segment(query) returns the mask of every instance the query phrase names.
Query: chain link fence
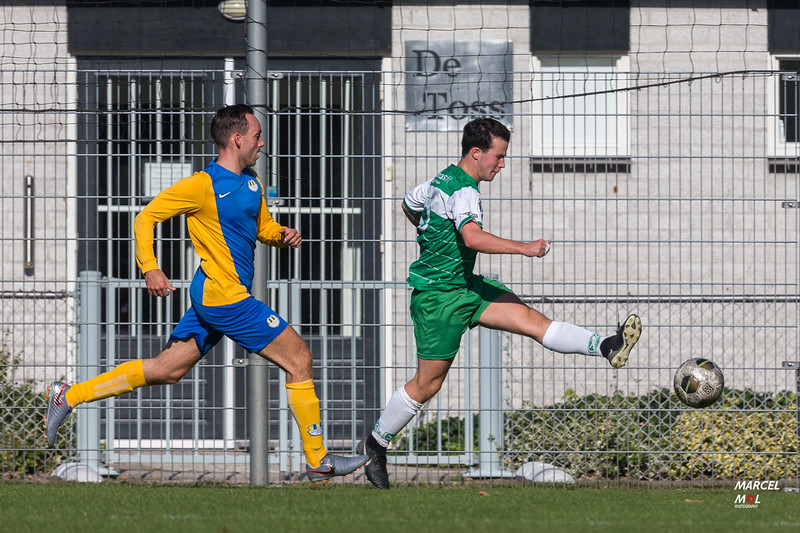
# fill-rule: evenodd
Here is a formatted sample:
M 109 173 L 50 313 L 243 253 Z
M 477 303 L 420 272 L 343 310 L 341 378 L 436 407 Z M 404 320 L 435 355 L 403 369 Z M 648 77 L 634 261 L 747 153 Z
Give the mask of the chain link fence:
M 392 392 L 412 377 L 417 366 L 404 279 L 418 245 L 398 206 L 405 192 L 457 160 L 462 122 L 474 113 L 497 113 L 513 129 L 507 164 L 494 183 L 481 186 L 486 229 L 505 238 L 553 240 L 553 251 L 543 260 L 512 256 L 482 255 L 475 270 L 498 278 L 545 315 L 607 334 L 631 311 L 641 315 L 645 331 L 627 367 L 614 371 L 601 359 L 551 353 L 527 337 L 475 330 L 467 334 L 445 385 L 397 440 L 389 456 L 389 473 L 394 481 L 435 482 L 483 478 L 530 482 L 524 470 L 538 463 L 552 466 L 582 483 L 646 486 L 650 483 L 719 485 L 746 478 L 799 483 L 798 241 L 797 80 L 791 63 L 727 73 L 635 71 L 625 56 L 591 62 L 584 57 L 532 58 L 525 46 L 528 28 L 491 26 L 456 43 L 426 39 L 423 28 L 409 27 L 385 58 L 331 61 L 322 68 L 284 58 L 274 58 L 264 79 L 269 97 L 265 130 L 268 204 L 279 222 L 301 229 L 305 242 L 300 250 L 265 253 L 268 300 L 311 345 L 326 442 L 331 449 L 349 454 L 371 428 Z M 63 52 L 69 37 L 62 10 L 46 22 L 17 7 L 7 10 L 3 33 L 18 44 L 0 51 L 6 66 L 0 79 L 0 127 L 4 177 L 0 184 L 0 334 L 0 401 L 3 407 L 0 480 L 45 479 L 60 465 L 81 462 L 107 478 L 184 483 L 207 480 L 246 483 L 249 478 L 251 429 L 248 425 L 247 353 L 224 341 L 175 387 L 154 387 L 80 408 L 62 430 L 56 448 L 47 449 L 41 435 L 45 386 L 53 379 L 76 381 L 127 360 L 157 355 L 188 303 L 187 284 L 197 265 L 182 219 L 160 226 L 157 254 L 179 290 L 166 301 L 148 297 L 133 260 L 131 219 L 161 188 L 203 166 L 215 154 L 207 129 L 214 110 L 231 101 L 246 101 L 242 59 L 73 57 Z M 303 463 L 299 440 L 283 395 L 281 371 L 268 369 L 268 482 L 300 480 Z M 415 111 L 414 102 L 436 88 L 435 79 L 420 85 L 414 62 L 433 53 L 474 60 L 479 78 L 464 79 L 464 102 Z M 704 410 L 687 409 L 671 392 L 672 376 L 682 360 L 705 356 L 723 367 L 727 389 L 719 402 Z M 99 290 L 91 300 L 79 286 L 89 274 Z M 479 56 L 482 38 L 501 61 Z M 19 42 L 23 18 L 31 34 Z M 501 94 L 491 105 L 477 98 Z

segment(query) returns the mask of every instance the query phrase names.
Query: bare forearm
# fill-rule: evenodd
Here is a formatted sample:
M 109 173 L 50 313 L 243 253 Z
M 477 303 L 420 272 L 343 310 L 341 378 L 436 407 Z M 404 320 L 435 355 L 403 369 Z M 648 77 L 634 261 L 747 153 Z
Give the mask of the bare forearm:
M 519 254 L 531 257 L 543 257 L 549 250 L 550 241 L 546 241 L 542 239 L 530 242 L 523 242 L 502 238 L 485 231 L 476 222 L 469 222 L 461 228 L 461 235 L 466 246 L 481 253 L 494 254 Z
M 468 247 L 481 253 L 490 254 L 524 254 L 523 243 L 497 236 L 485 231 L 480 231 L 474 233 L 469 240 L 465 239 L 465 243 Z

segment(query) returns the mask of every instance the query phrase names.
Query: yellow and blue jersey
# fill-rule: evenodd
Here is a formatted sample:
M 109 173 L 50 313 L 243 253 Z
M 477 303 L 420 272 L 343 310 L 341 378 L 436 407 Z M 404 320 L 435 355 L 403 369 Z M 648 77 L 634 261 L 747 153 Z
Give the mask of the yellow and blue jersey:
M 177 215 L 186 214 L 189 233 L 201 263 L 194 277 L 190 291 L 193 300 L 207 306 L 218 306 L 236 303 L 250 296 L 254 271 L 254 253 L 256 241 L 283 248 L 280 230 L 284 227 L 274 220 L 268 210 L 262 194 L 262 184 L 251 168 L 238 175 L 218 165 L 215 160 L 205 169 L 177 182 L 157 195 L 136 217 L 134 223 L 136 261 L 143 273 L 159 268 L 153 249 L 155 225 Z

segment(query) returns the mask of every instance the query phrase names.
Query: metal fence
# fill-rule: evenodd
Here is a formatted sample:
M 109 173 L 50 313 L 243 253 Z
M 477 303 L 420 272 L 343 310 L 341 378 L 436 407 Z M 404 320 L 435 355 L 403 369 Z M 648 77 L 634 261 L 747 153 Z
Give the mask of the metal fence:
M 586 74 L 518 72 L 513 74 L 512 139 L 507 165 L 492 185 L 482 187 L 487 230 L 514 239 L 552 238 L 554 251 L 543 260 L 506 256 L 482 256 L 477 269 L 497 276 L 527 302 L 551 317 L 609 333 L 628 312 L 638 312 L 646 328 L 629 366 L 615 371 L 599 359 L 552 354 L 531 340 L 500 332 L 474 331 L 467 336 L 444 387 L 398 440 L 390 459 L 390 475 L 397 481 L 445 481 L 472 478 L 514 478 L 532 463 L 551 464 L 583 482 L 633 484 L 662 481 L 681 485 L 758 478 L 798 481 L 798 199 L 796 147 L 791 141 L 794 116 L 780 108 L 781 94 L 796 90 L 796 82 L 769 71 L 733 76 L 614 72 L 587 83 Z M 186 291 L 195 263 L 182 220 L 161 228 L 158 254 L 180 291 L 167 300 L 149 299 L 132 261 L 131 218 L 162 186 L 198 167 L 213 154 L 206 129 L 214 109 L 243 90 L 232 62 L 225 71 L 85 69 L 72 73 L 71 96 L 43 113 L 20 104 L 3 106 L 2 259 L 2 401 L 4 408 L 3 479 L 48 475 L 59 464 L 81 461 L 105 475 L 166 482 L 208 480 L 247 482 L 249 465 L 247 355 L 226 340 L 177 386 L 150 388 L 80 408 L 55 451 L 46 451 L 39 427 L 44 410 L 43 388 L 52 378 L 84 379 L 128 359 L 156 355 L 188 303 Z M 307 240 L 301 250 L 269 252 L 268 299 L 311 344 L 326 439 L 331 449 L 349 453 L 372 426 L 392 391 L 413 376 L 416 365 L 404 278 L 417 250 L 413 232 L 398 210 L 403 194 L 457 158 L 460 132 L 410 128 L 393 103 L 403 100 L 402 70 L 307 72 L 276 70 L 268 82 L 273 105 L 265 129 L 268 139 L 270 209 L 279 221 L 300 228 Z M 299 440 L 286 405 L 281 372 L 269 369 L 267 445 L 270 483 L 299 478 L 303 463 Z M 672 374 L 683 359 L 703 356 L 723 367 L 728 389 L 720 402 L 702 412 L 679 405 L 671 392 Z M 581 142 L 547 144 L 542 140 L 572 137 L 584 131 Z

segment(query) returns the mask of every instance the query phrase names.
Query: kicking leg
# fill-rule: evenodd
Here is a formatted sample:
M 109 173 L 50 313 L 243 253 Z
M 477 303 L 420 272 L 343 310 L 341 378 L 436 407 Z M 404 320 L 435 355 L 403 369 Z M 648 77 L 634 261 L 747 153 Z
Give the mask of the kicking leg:
M 526 305 L 514 293 L 506 292 L 487 306 L 480 316 L 479 324 L 486 327 L 524 335 L 532 338 L 538 342 L 543 343 L 545 335 L 552 321 L 540 312 Z
M 525 335 L 532 338 L 547 348 L 560 353 L 576 353 L 591 356 L 603 356 L 616 368 L 623 366 L 626 362 L 633 347 L 639 339 L 642 329 L 641 321 L 637 315 L 630 315 L 614 334 L 603 337 L 582 327 L 564 322 L 552 321 L 536 310 L 526 306 L 514 293 L 507 293 L 488 305 L 479 319 L 479 323 L 486 327 Z

